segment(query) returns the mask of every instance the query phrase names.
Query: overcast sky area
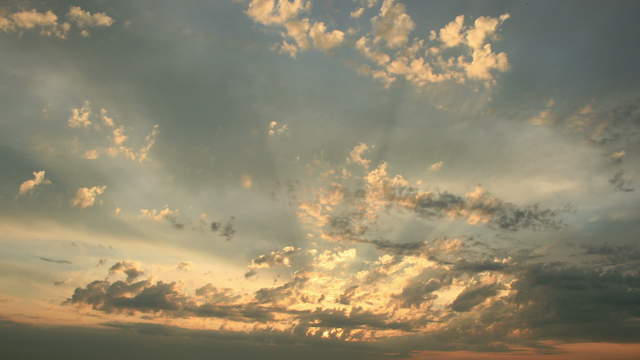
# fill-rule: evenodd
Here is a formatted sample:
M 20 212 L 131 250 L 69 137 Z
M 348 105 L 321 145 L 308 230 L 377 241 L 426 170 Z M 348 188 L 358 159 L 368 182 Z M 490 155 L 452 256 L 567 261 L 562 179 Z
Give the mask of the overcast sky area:
M 0 355 L 9 359 L 356 359 L 457 360 L 470 359 L 631 360 L 640 357 L 640 50 L 639 1 L 560 1 L 276 0 L 228 0 L 212 1 L 126 0 L 49 1 L 7 0 L 0 1 Z

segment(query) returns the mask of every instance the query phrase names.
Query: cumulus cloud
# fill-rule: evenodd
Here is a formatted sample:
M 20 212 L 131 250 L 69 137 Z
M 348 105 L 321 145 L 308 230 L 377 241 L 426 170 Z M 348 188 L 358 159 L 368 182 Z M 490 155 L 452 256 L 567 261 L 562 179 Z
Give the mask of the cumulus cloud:
M 35 9 L 18 11 L 4 16 L 0 16 L 0 30 L 6 32 L 20 32 L 32 30 L 39 31 L 40 36 L 55 37 L 61 39 L 65 39 L 74 25 L 79 30 L 82 36 L 87 37 L 90 35 L 89 29 L 99 27 L 110 27 L 115 22 L 112 18 L 103 12 L 98 12 L 93 14 L 84 10 L 77 6 L 72 6 L 66 15 L 68 22 L 61 22 L 59 18 L 53 11 L 49 10 L 41 12 Z
M 363 157 L 364 153 L 369 150 L 369 146 L 364 143 L 360 143 L 354 147 L 350 153 L 348 159 L 347 157 L 348 162 L 359 164 L 365 168 L 368 168 L 370 164 L 370 160 Z
M 251 0 L 245 13 L 256 22 L 263 25 L 282 29 L 281 36 L 282 42 L 274 47 L 281 53 L 285 53 L 295 58 L 298 52 L 313 48 L 324 51 L 332 49 L 342 44 L 344 37 L 344 32 L 340 30 L 328 30 L 324 22 L 320 21 L 313 21 L 306 17 L 302 17 L 303 13 L 309 12 L 311 8 L 311 1 L 301 0 Z
M 103 185 L 103 186 L 82 187 L 77 190 L 76 194 L 72 200 L 72 204 L 74 207 L 85 208 L 91 207 L 95 205 L 98 196 L 103 194 L 107 187 Z
M 344 241 L 364 243 L 378 243 L 376 228 L 379 221 L 392 211 L 401 214 L 411 214 L 425 220 L 448 219 L 461 219 L 472 225 L 487 225 L 498 230 L 517 231 L 525 229 L 536 230 L 551 230 L 563 228 L 563 223 L 559 215 L 559 210 L 546 209 L 537 204 L 521 206 L 501 200 L 487 192 L 484 188 L 478 187 L 464 195 L 457 195 L 443 190 L 433 191 L 423 190 L 400 175 L 389 176 L 387 163 L 383 162 L 363 175 L 346 178 L 335 178 L 325 187 L 320 188 L 317 192 L 314 200 L 300 202 L 298 214 L 299 219 L 310 226 L 321 239 L 340 242 Z
M 67 123 L 69 127 L 74 128 L 84 127 L 85 128 L 89 127 L 92 123 L 90 119 L 91 113 L 91 107 L 89 102 L 85 101 L 82 107 L 76 108 L 71 108 L 71 115 Z
M 86 11 L 77 6 L 72 6 L 69 10 L 67 14 L 69 21 L 77 26 L 81 31 L 81 35 L 85 37 L 90 36 L 89 28 L 102 27 L 110 27 L 115 22 L 112 18 L 103 12 L 90 13 L 89 11 Z
M 370 19 L 371 31 L 360 28 L 349 28 L 349 35 L 361 34 L 353 44 L 358 51 L 369 63 L 355 65 L 358 72 L 380 81 L 388 88 L 399 78 L 403 78 L 417 86 L 422 87 L 435 83 L 450 81 L 463 84 L 468 81 L 476 81 L 490 88 L 495 82 L 495 73 L 508 71 L 510 65 L 506 52 L 494 52 L 492 42 L 499 39 L 498 35 L 500 27 L 511 15 L 505 14 L 496 17 L 480 16 L 470 25 L 465 25 L 465 18 L 462 14 L 438 31 L 432 30 L 428 39 L 411 38 L 416 25 L 405 5 L 395 0 L 386 0 L 381 3 L 376 15 Z M 342 30 L 328 30 L 324 21 L 312 19 L 310 13 L 311 1 L 261 0 L 252 0 L 245 13 L 259 24 L 281 29 L 282 42 L 273 48 L 294 58 L 301 51 L 313 48 L 325 51 L 351 41 Z M 361 18 L 366 9 L 375 6 L 376 2 L 362 2 L 360 7 L 348 14 L 353 18 Z
M 159 132 L 159 126 L 156 124 L 146 136 L 144 144 L 137 150 L 128 144 L 130 138 L 124 125 L 116 123 L 115 119 L 109 115 L 106 109 L 102 108 L 98 114 L 99 120 L 91 120 L 94 116 L 91 105 L 89 101 L 85 101 L 81 108 L 71 108 L 71 115 L 67 122 L 68 126 L 72 128 L 87 128 L 91 127 L 100 132 L 107 131 L 108 135 L 106 137 L 108 141 L 105 147 L 101 149 L 89 149 L 84 151 L 82 157 L 86 159 L 95 159 L 99 158 L 101 153 L 105 153 L 113 157 L 121 156 L 127 159 L 142 163 L 147 160 L 150 152 L 156 142 Z M 106 129 L 100 125 L 104 125 Z
M 18 191 L 19 195 L 25 195 L 29 193 L 34 191 L 35 189 L 41 185 L 49 184 L 53 183 L 50 180 L 45 178 L 45 169 L 40 171 L 36 171 L 32 173 L 35 178 L 24 181 L 19 187 Z
M 406 12 L 406 8 L 404 4 L 395 2 L 395 0 L 384 0 L 377 16 L 373 17 L 371 22 L 374 29 L 375 41 L 383 40 L 389 48 L 395 48 L 399 47 L 407 43 L 409 35 L 415 27 L 415 24 L 411 18 Z

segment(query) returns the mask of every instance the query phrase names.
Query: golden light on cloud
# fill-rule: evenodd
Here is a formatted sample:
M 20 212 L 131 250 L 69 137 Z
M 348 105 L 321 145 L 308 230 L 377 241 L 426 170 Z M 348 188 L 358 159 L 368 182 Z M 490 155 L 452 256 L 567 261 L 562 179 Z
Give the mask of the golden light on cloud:
M 100 357 L 168 358 L 277 359 L 594 359 L 635 360 L 640 349 L 640 249 L 639 245 L 640 103 L 638 96 L 636 29 L 639 6 L 629 1 L 602 4 L 562 2 L 551 12 L 545 3 L 474 3 L 473 11 L 458 0 L 439 4 L 400 0 L 253 0 L 197 4 L 140 0 L 130 7 L 121 2 L 79 4 L 61 0 L 55 4 L 0 3 L 1 80 L 0 161 L 0 340 L 3 356 L 13 359 Z M 108 344 L 97 353 L 94 344 Z

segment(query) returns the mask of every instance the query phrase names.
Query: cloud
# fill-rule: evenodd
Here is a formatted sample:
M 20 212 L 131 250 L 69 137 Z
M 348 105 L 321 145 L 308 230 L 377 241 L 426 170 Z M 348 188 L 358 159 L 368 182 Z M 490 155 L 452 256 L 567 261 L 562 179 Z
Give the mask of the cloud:
M 409 35 L 415 27 L 415 24 L 411 18 L 406 12 L 406 7 L 401 3 L 395 3 L 395 0 L 384 0 L 378 15 L 372 18 L 371 21 L 374 31 L 375 41 L 385 40 L 386 45 L 390 48 L 396 48 L 406 44 L 408 40 Z
M 119 261 L 110 267 L 109 272 L 110 275 L 120 272 L 126 275 L 127 277 L 126 279 L 128 283 L 130 283 L 138 278 L 144 274 L 144 270 L 140 269 L 138 265 L 132 262 L 124 261 Z
M 494 229 L 510 231 L 528 230 L 557 230 L 564 226 L 559 214 L 560 210 L 546 209 L 537 204 L 521 206 L 498 199 L 480 186 L 464 195 L 457 195 L 443 190 L 429 191 L 411 183 L 401 175 L 389 176 L 387 163 L 382 162 L 375 168 L 367 171 L 361 176 L 354 175 L 347 178 L 335 176 L 327 185 L 315 190 L 315 199 L 300 202 L 298 208 L 298 216 L 303 224 L 308 224 L 319 238 L 334 242 L 349 242 L 377 244 L 383 247 L 379 237 L 378 224 L 383 218 L 394 212 L 399 215 L 410 214 L 424 220 L 449 219 L 460 219 L 477 226 L 485 224 Z M 361 155 L 363 146 L 359 146 L 346 161 L 370 164 Z
M 309 36 L 313 42 L 315 48 L 325 51 L 334 48 L 338 46 L 343 42 L 344 38 L 344 34 L 342 31 L 338 30 L 327 31 L 326 25 L 322 22 L 316 22 L 310 27 L 309 32 Z
M 409 42 L 409 36 L 414 26 L 413 21 L 404 11 L 404 5 L 385 0 L 381 8 L 381 15 L 372 19 L 381 28 L 374 27 L 374 33 L 360 38 L 356 43 L 356 47 L 362 55 L 374 62 L 377 68 L 370 69 L 368 64 L 360 71 L 382 81 L 387 87 L 398 77 L 402 77 L 420 88 L 433 83 L 451 81 L 462 84 L 469 80 L 481 81 L 487 88 L 495 83 L 494 73 L 508 71 L 509 65 L 507 53 L 494 53 L 490 41 L 498 39 L 497 33 L 500 25 L 510 17 L 507 13 L 496 18 L 482 16 L 476 19 L 472 27 L 464 27 L 464 16 L 460 15 L 437 32 L 432 30 L 429 39 L 414 39 Z M 386 39 L 387 47 L 393 54 L 387 54 L 378 44 L 380 39 Z M 373 37 L 373 45 L 369 45 L 368 37 Z M 384 9 L 386 21 L 380 20 Z M 447 54 L 458 53 L 444 57 L 445 49 Z
M 429 170 L 433 171 L 437 171 L 441 170 L 444 165 L 444 163 L 443 161 L 439 161 L 437 162 L 436 162 L 431 165 L 430 164 Z
M 82 156 L 85 159 L 90 160 L 94 160 L 99 158 L 99 154 L 97 150 L 95 149 L 91 149 L 85 151 Z
M 369 146 L 364 143 L 360 143 L 354 147 L 350 153 L 348 158 L 348 162 L 359 164 L 365 168 L 368 168 L 371 162 L 367 159 L 363 157 L 363 154 L 369 150 Z
M 33 9 L 20 11 L 10 14 L 6 17 L 0 16 L 0 30 L 7 32 L 11 32 L 29 30 L 39 30 L 40 35 L 49 37 L 53 36 L 61 39 L 65 38 L 71 26 L 67 23 L 58 23 L 58 17 L 50 9 L 43 13 Z
M 475 286 L 466 289 L 459 295 L 456 298 L 451 305 L 452 309 L 459 312 L 466 312 L 471 310 L 474 306 L 478 305 L 483 302 L 488 298 L 495 296 L 497 293 L 498 287 L 494 284 Z
M 188 272 L 192 270 L 193 266 L 194 265 L 190 262 L 181 262 L 176 265 L 176 269 L 180 271 Z
M 103 185 L 103 186 L 82 187 L 78 189 L 75 196 L 72 200 L 73 207 L 86 208 L 94 206 L 96 202 L 96 198 L 100 195 L 104 193 L 107 187 Z
M 40 171 L 36 171 L 32 173 L 35 178 L 24 181 L 19 187 L 18 191 L 19 195 L 25 195 L 33 191 L 41 185 L 53 183 L 50 180 L 45 178 L 45 169 Z
M 84 37 L 91 36 L 88 29 L 99 27 L 110 27 L 115 22 L 112 18 L 103 12 L 98 12 L 93 14 L 84 10 L 77 6 L 71 6 L 66 16 L 70 22 L 59 22 L 59 18 L 53 11 L 49 10 L 40 13 L 37 9 L 17 11 L 6 16 L 0 16 L 0 30 L 7 33 L 11 32 L 31 30 L 39 30 L 39 35 L 50 37 L 56 37 L 60 39 L 65 39 L 74 25 L 80 30 L 80 34 Z
M 271 253 L 261 255 L 253 259 L 248 267 L 249 270 L 244 274 L 246 278 L 250 277 L 256 274 L 256 269 L 267 268 L 272 268 L 278 266 L 291 267 L 293 256 L 301 249 L 291 246 L 286 246 L 279 250 L 275 250 L 270 252 Z
M 99 118 L 106 129 L 100 125 L 100 121 L 92 120 L 93 112 L 89 101 L 85 101 L 82 107 L 71 109 L 71 115 L 68 120 L 67 125 L 72 128 L 88 128 L 92 126 L 96 130 L 100 132 L 107 130 L 109 135 L 107 135 L 108 142 L 104 148 L 100 149 L 91 149 L 87 150 L 83 153 L 82 157 L 86 159 L 97 159 L 100 153 L 105 153 L 113 157 L 122 156 L 127 159 L 142 163 L 147 160 L 150 152 L 156 142 L 159 132 L 159 127 L 157 124 L 153 126 L 150 132 L 146 135 L 144 144 L 137 151 L 132 147 L 128 145 L 129 136 L 126 133 L 125 125 L 117 124 L 114 118 L 109 116 L 107 110 L 102 108 L 99 113 Z
M 43 257 L 38 258 L 43 261 L 48 262 L 59 264 L 72 264 L 70 261 L 61 259 L 55 259 L 44 257 Z
M 393 0 L 384 0 L 376 15 L 370 19 L 371 30 L 350 27 L 347 33 L 351 35 L 363 33 L 353 45 L 368 62 L 354 66 L 358 72 L 380 81 L 388 88 L 398 78 L 402 78 L 419 87 L 450 81 L 461 84 L 470 80 L 479 82 L 489 87 L 495 84 L 495 73 L 508 71 L 510 66 L 507 54 L 503 52 L 494 52 L 491 42 L 499 39 L 499 28 L 511 15 L 505 14 L 495 17 L 479 16 L 470 26 L 465 26 L 463 15 L 458 16 L 438 32 L 432 30 L 428 39 L 411 38 L 411 34 L 416 27 L 404 4 Z M 251 0 L 245 13 L 257 23 L 266 26 L 280 29 L 281 42 L 272 48 L 295 58 L 299 52 L 313 48 L 326 51 L 352 41 L 342 30 L 328 30 L 325 21 L 311 18 L 311 1 L 261 0 Z M 353 18 L 360 18 L 364 13 L 364 9 L 375 6 L 376 2 L 366 2 L 348 15 Z
M 171 209 L 166 204 L 163 209 L 159 210 L 153 209 L 140 209 L 140 213 L 142 217 L 152 220 L 157 222 L 166 221 L 172 224 L 175 228 L 179 229 L 183 229 L 186 225 L 184 223 L 178 220 L 178 215 L 180 211 L 177 209 Z
M 81 35 L 85 37 L 91 36 L 88 29 L 98 27 L 110 27 L 115 22 L 112 18 L 103 12 L 90 13 L 90 12 L 83 10 L 77 6 L 72 6 L 67 13 L 67 17 L 69 18 L 70 22 L 75 24 L 81 31 Z
M 357 18 L 361 17 L 365 10 L 365 9 L 361 7 L 354 10 L 350 13 L 350 16 L 353 18 Z
M 608 156 L 610 160 L 616 163 L 621 163 L 626 154 L 625 155 L 625 151 L 617 151 L 619 152 L 614 152 L 612 153 Z
M 236 232 L 233 222 L 236 218 L 232 217 L 225 223 L 215 221 L 211 222 L 210 227 L 211 231 L 218 233 L 220 236 L 224 237 L 228 242 L 232 239 Z
M 74 128 L 84 127 L 85 128 L 89 127 L 93 123 L 90 121 L 91 111 L 91 107 L 89 102 L 85 101 L 82 107 L 78 108 L 71 108 L 71 117 L 69 118 L 67 123 L 69 127 Z
M 267 132 L 268 135 L 271 136 L 287 134 L 288 132 L 288 125 L 286 124 L 279 123 L 276 121 L 271 121 L 269 124 Z
M 274 47 L 281 53 L 285 53 L 292 57 L 296 57 L 298 52 L 313 48 L 323 51 L 327 51 L 341 45 L 344 39 L 344 32 L 337 30 L 328 30 L 324 22 L 318 21 L 313 21 L 305 17 L 301 17 L 302 14 L 310 11 L 311 7 L 311 1 L 301 0 L 251 0 L 245 12 L 251 18 L 256 22 L 266 26 L 279 28 L 285 31 L 281 32 L 282 42 Z
M 631 185 L 631 179 L 625 175 L 624 170 L 620 169 L 609 179 L 609 182 L 613 187 L 616 191 L 625 192 L 632 192 L 635 190 Z

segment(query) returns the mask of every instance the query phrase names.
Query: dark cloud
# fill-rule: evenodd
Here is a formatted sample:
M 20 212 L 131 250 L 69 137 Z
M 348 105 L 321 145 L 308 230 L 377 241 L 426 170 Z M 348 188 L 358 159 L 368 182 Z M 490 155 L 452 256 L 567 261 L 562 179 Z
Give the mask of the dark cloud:
M 463 312 L 470 311 L 473 307 L 482 303 L 488 298 L 492 297 L 496 295 L 499 288 L 496 284 L 489 284 L 487 285 L 473 286 L 466 289 L 460 294 L 456 298 L 451 305 L 451 307 L 454 311 Z
M 139 277 L 144 274 L 144 271 L 138 268 L 137 265 L 131 262 L 123 261 L 115 263 L 109 270 L 109 274 L 113 274 L 117 272 L 123 272 L 127 277 L 127 282 L 131 282 Z
M 193 330 L 159 324 L 110 322 L 102 324 L 102 328 L 64 326 L 55 326 L 41 327 L 0 320 L 0 336 L 3 340 L 3 353 L 13 359 L 28 359 L 77 360 L 86 359 L 88 353 L 95 360 L 109 360 L 119 358 L 131 358 L 168 360 L 177 358 L 198 359 L 214 357 L 240 359 L 295 359 L 324 360 L 328 358 L 339 360 L 363 359 L 374 360 L 388 359 L 389 356 L 381 352 L 379 346 L 363 343 L 349 343 L 332 339 L 325 339 L 269 330 L 257 330 L 250 333 L 240 333 L 221 330 Z
M 625 192 L 632 192 L 635 190 L 631 185 L 631 180 L 625 176 L 625 172 L 623 169 L 619 169 L 609 180 L 609 182 L 613 187 L 616 191 Z
M 236 230 L 233 223 L 236 218 L 232 216 L 226 223 L 218 222 L 215 221 L 211 222 L 210 227 L 211 231 L 219 234 L 217 235 L 224 237 L 228 241 L 232 240 L 236 232 Z
M 597 269 L 554 263 L 530 266 L 524 270 L 512 287 L 518 292 L 513 300 L 520 308 L 514 315 L 522 325 L 532 329 L 540 336 L 569 340 L 608 341 L 640 341 L 640 324 L 632 319 L 640 317 L 640 277 L 637 272 Z
M 55 259 L 44 257 L 40 257 L 39 259 L 43 261 L 48 262 L 59 264 L 72 264 L 71 261 L 66 260 L 62 259 Z

